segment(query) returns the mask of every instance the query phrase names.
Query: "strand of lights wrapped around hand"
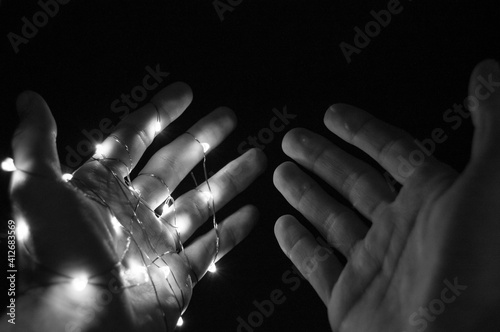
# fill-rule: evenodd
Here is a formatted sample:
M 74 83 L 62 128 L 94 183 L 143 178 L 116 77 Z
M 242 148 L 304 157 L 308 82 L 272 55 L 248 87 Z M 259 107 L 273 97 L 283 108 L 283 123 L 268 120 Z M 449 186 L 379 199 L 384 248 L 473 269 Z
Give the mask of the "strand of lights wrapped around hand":
M 176 275 L 175 271 L 180 271 L 179 266 L 182 262 L 193 272 L 188 258 L 185 254 L 178 229 L 175 202 L 168 189 L 168 197 L 163 204 L 165 208 L 162 215 L 155 215 L 159 222 L 168 225 L 172 232 L 175 245 L 167 250 L 158 251 L 153 244 L 142 222 L 137 215 L 138 209 L 145 208 L 155 213 L 142 199 L 140 192 L 133 187 L 130 177 L 130 170 L 133 162 L 128 148 L 117 136 L 111 136 L 126 151 L 129 157 L 128 165 L 120 159 L 106 157 L 107 152 L 103 145 L 97 143 L 94 157 L 90 159 L 87 163 L 96 162 L 103 166 L 121 190 L 131 208 L 132 217 L 129 223 L 117 216 L 107 201 L 85 183 L 72 174 L 67 173 L 62 175 L 62 180 L 91 199 L 105 207 L 109 212 L 110 223 L 123 245 L 121 256 L 114 268 L 118 270 L 125 290 L 147 284 L 153 287 L 158 306 L 162 313 L 167 330 L 166 310 L 160 298 L 154 281 L 151 275 L 151 269 L 158 269 L 167 283 L 181 316 L 187 306 L 186 291 L 190 291 L 192 287 L 189 270 L 187 273 L 187 279 L 190 283 L 182 284 L 180 280 L 186 277 Z M 206 162 L 206 154 L 210 148 L 209 143 L 200 142 L 192 133 L 186 132 L 202 147 L 204 179 L 208 192 L 199 192 L 207 202 L 208 209 L 212 214 L 212 219 L 216 237 L 215 256 L 208 269 L 209 272 L 216 272 L 215 263 L 219 251 L 220 237 L 215 214 L 215 202 L 207 175 Z M 89 285 L 93 285 L 93 276 L 81 272 L 76 276 L 65 276 L 58 272 L 54 273 L 62 277 L 71 284 L 74 290 L 81 292 Z M 19 221 L 16 231 L 17 240 L 23 244 L 29 236 L 29 227 L 24 221 Z M 41 176 L 16 168 L 13 158 L 6 158 L 1 164 L 2 170 L 9 172 L 20 171 L 32 176 Z M 127 175 L 123 179 L 108 165 L 107 161 L 119 162 L 127 167 Z M 149 250 L 140 247 L 135 237 L 134 227 L 139 227 L 146 242 Z M 127 258 L 133 247 L 138 250 L 139 262 Z M 158 117 L 154 127 L 156 135 L 161 129 L 161 120 L 158 113 Z M 157 177 L 153 174 L 140 174 L 137 176 L 146 175 L 155 177 L 168 188 L 161 178 Z M 26 251 L 35 263 L 40 265 L 29 252 L 25 246 Z M 183 325 L 182 315 L 177 322 L 177 326 Z M 154 256 L 150 257 L 145 251 L 153 252 Z M 179 275 L 186 274 L 186 271 L 181 271 Z M 175 265 L 175 269 L 171 268 L 171 264 Z M 196 180 L 191 172 L 196 185 Z M 174 255 L 177 259 L 173 259 Z

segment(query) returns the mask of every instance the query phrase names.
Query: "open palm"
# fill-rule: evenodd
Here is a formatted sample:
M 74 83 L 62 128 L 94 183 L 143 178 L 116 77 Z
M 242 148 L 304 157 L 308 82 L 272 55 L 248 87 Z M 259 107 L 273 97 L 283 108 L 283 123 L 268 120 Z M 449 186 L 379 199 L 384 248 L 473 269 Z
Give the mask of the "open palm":
M 146 149 L 158 135 L 188 107 L 193 96 L 187 84 L 175 83 L 159 92 L 147 105 L 123 119 L 90 160 L 75 172 L 68 183 L 62 179 L 55 143 L 56 127 L 48 106 L 40 96 L 32 92 L 26 92 L 19 97 L 18 106 L 21 121 L 13 140 L 14 158 L 17 170 L 13 175 L 11 184 L 12 198 L 18 230 L 18 248 L 25 253 L 23 273 L 25 278 L 24 295 L 18 299 L 18 316 L 31 318 L 19 320 L 17 325 L 5 324 L 20 331 L 101 331 L 172 331 L 191 298 L 192 288 L 205 273 L 214 259 L 220 259 L 249 233 L 256 221 L 257 213 L 255 207 L 245 206 L 220 223 L 218 228 L 196 239 L 186 249 L 182 245 L 207 218 L 247 187 L 264 169 L 265 157 L 254 149 L 227 165 L 205 182 L 180 196 L 171 204 L 171 193 L 191 170 L 234 129 L 236 123 L 234 113 L 225 107 L 215 110 L 155 154 L 132 181 L 129 176 Z M 20 231 L 21 227 L 29 232 L 24 240 Z
M 388 171 L 403 186 L 399 192 L 390 189 L 383 176 L 366 163 L 344 152 L 324 138 L 305 129 L 296 129 L 287 134 L 283 142 L 283 151 L 300 164 L 315 173 L 349 200 L 357 211 L 373 223 L 369 226 L 352 210 L 336 201 L 293 163 L 288 162 L 278 166 L 274 177 L 275 185 L 289 202 L 317 228 L 328 243 L 338 249 L 348 260 L 344 268 L 328 247 L 322 246 L 293 216 L 282 216 L 275 225 L 275 233 L 282 249 L 310 282 L 327 307 L 332 331 L 414 331 L 435 330 L 458 331 L 496 331 L 499 324 L 493 325 L 500 306 L 500 288 L 496 286 L 500 278 L 500 224 L 497 219 L 500 214 L 500 129 L 500 91 L 498 64 L 486 60 L 476 68 L 471 78 L 470 93 L 478 103 L 470 106 L 476 130 L 471 160 L 464 172 L 459 174 L 427 154 L 404 132 L 378 120 L 362 110 L 346 105 L 333 105 L 325 115 L 325 125 L 339 137 L 361 149 Z M 432 137 L 439 141 L 443 132 Z

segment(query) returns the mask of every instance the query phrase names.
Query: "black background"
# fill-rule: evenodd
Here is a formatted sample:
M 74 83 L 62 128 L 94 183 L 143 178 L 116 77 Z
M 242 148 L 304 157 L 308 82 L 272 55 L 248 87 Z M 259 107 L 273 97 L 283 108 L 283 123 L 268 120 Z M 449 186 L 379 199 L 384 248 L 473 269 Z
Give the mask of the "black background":
M 288 158 L 281 152 L 281 140 L 286 131 L 295 127 L 306 127 L 326 135 L 350 152 L 366 159 L 362 154 L 328 134 L 322 123 L 323 114 L 331 103 L 342 102 L 354 104 L 393 124 L 404 128 L 419 139 L 429 137 L 433 128 L 442 127 L 450 138 L 436 148 L 436 155 L 459 170 L 463 168 L 469 156 L 472 127 L 469 120 L 454 131 L 442 118 L 443 113 L 455 103 L 462 103 L 467 94 L 467 85 L 470 73 L 476 63 L 485 58 L 499 58 L 500 50 L 498 38 L 500 6 L 496 1 L 400 1 L 404 9 L 358 54 L 353 54 L 351 64 L 347 63 L 339 47 L 340 42 L 353 43 L 355 25 L 362 28 L 373 19 L 369 12 L 387 8 L 388 1 L 243 1 L 220 19 L 211 1 L 70 1 L 32 38 L 15 53 L 7 37 L 8 32 L 21 33 L 23 15 L 30 20 L 40 8 L 35 1 L 3 1 L 0 5 L 0 112 L 1 158 L 11 155 L 9 142 L 17 122 L 14 106 L 15 96 L 24 89 L 36 90 L 46 99 L 58 123 L 60 160 L 64 162 L 67 146 L 74 148 L 85 138 L 80 131 L 97 128 L 100 120 L 106 117 L 118 122 L 118 115 L 110 110 L 112 102 L 142 82 L 146 66 L 157 66 L 170 74 L 155 92 L 175 81 L 187 82 L 194 90 L 194 101 L 182 117 L 164 132 L 158 146 L 164 144 L 187 129 L 197 119 L 223 104 L 236 112 L 239 124 L 235 132 L 208 157 L 209 170 L 215 171 L 237 156 L 239 144 L 269 125 L 274 107 L 281 111 L 284 106 L 297 117 L 265 147 L 269 169 L 247 191 L 218 214 L 219 221 L 244 203 L 256 204 L 261 212 L 260 223 L 249 238 L 218 264 L 219 273 L 208 276 L 196 287 L 191 305 L 184 315 L 183 331 L 236 331 L 238 316 L 246 320 L 256 308 L 252 302 L 267 300 L 274 289 L 282 290 L 287 299 L 254 331 L 279 331 L 328 330 L 326 309 L 305 281 L 294 292 L 282 277 L 292 266 L 280 249 L 273 235 L 274 221 L 285 212 L 297 215 L 271 184 L 274 168 Z M 11 218 L 7 196 L 9 174 L 1 174 L 2 200 L 0 221 L 2 225 L 2 271 L 6 261 L 5 236 L 6 222 Z

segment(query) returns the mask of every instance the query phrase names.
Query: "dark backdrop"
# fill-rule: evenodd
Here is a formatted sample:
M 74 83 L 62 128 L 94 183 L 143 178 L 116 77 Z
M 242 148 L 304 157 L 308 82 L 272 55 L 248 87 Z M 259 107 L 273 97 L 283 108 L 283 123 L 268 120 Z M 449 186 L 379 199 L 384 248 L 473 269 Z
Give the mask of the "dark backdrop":
M 472 130 L 468 121 L 455 130 L 442 117 L 446 109 L 463 102 L 471 70 L 478 61 L 488 57 L 499 57 L 498 25 L 500 8 L 496 1 L 447 1 L 401 0 L 402 13 L 397 14 L 348 64 L 339 46 L 343 42 L 354 44 L 355 27 L 361 28 L 374 19 L 370 12 L 386 9 L 390 1 L 280 1 L 220 0 L 224 4 L 233 3 L 232 11 L 224 11 L 222 21 L 211 1 L 68 1 L 26 44 L 19 44 L 17 54 L 8 38 L 10 32 L 21 36 L 24 16 L 30 21 L 41 8 L 35 1 L 4 0 L 0 2 L 1 129 L 1 158 L 11 155 L 9 141 L 17 122 L 14 107 L 15 96 L 24 89 L 36 90 L 46 98 L 59 125 L 59 156 L 64 163 L 69 148 L 76 149 L 79 142 L 86 139 L 82 131 L 97 128 L 101 119 L 108 118 L 117 123 L 119 114 L 112 112 L 111 103 L 141 83 L 147 66 L 171 73 L 155 91 L 177 80 L 186 81 L 194 90 L 194 101 L 182 117 L 169 128 L 162 143 L 187 129 L 194 121 L 220 105 L 230 106 L 237 113 L 239 124 L 235 132 L 208 157 L 209 170 L 214 171 L 238 155 L 238 145 L 268 126 L 275 108 L 281 111 L 284 107 L 296 117 L 266 145 L 264 150 L 269 160 L 267 172 L 245 193 L 218 215 L 219 220 L 247 201 L 258 206 L 261 212 L 260 223 L 248 239 L 218 264 L 219 272 L 206 278 L 196 287 L 191 305 L 184 315 L 184 331 L 236 331 L 239 317 L 245 320 L 257 309 L 254 303 L 268 300 L 273 289 L 281 290 L 286 298 L 254 331 L 296 331 L 328 329 L 326 310 L 307 282 L 287 283 L 294 276 L 291 264 L 282 253 L 273 235 L 274 222 L 281 214 L 290 213 L 297 215 L 273 187 L 272 176 L 275 167 L 288 158 L 279 150 L 284 132 L 295 127 L 306 127 L 328 135 L 322 124 L 323 113 L 333 102 L 347 102 L 364 108 L 381 118 L 406 129 L 421 140 L 429 136 L 433 128 L 442 127 L 450 138 L 437 147 L 435 154 L 460 170 L 468 160 Z M 5 226 L 10 214 L 6 195 L 9 175 L 1 174 L 2 268 L 6 262 Z M 334 141 L 351 152 L 363 156 L 357 151 L 332 137 Z

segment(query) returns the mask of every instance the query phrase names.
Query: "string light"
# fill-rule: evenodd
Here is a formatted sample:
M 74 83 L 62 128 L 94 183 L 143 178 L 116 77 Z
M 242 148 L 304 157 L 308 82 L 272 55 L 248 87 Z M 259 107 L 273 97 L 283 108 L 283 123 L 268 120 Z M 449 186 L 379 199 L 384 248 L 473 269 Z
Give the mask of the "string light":
M 81 291 L 85 289 L 88 283 L 88 278 L 84 276 L 81 276 L 74 278 L 71 283 L 74 289 L 78 291 Z
M 111 222 L 113 227 L 115 230 L 116 231 L 120 230 L 122 226 L 118 219 L 117 220 L 116 216 L 112 216 L 111 218 Z
M 208 271 L 212 273 L 215 273 L 217 270 L 216 266 L 214 262 L 212 262 L 208 268 Z
M 211 209 L 212 217 L 212 222 L 216 237 L 215 246 L 215 252 L 213 260 L 214 264 L 219 253 L 220 245 L 220 236 L 216 219 L 216 213 L 215 202 L 209 180 L 208 179 L 206 164 L 206 153 L 210 147 L 208 143 L 200 142 L 195 136 L 188 132 L 186 133 L 190 135 L 201 145 L 203 152 L 203 168 L 205 180 L 205 183 L 207 187 L 209 195 L 208 196 L 211 201 L 207 201 L 208 208 Z M 193 177 L 194 179 L 194 174 Z
M 169 267 L 167 266 L 163 266 L 165 267 L 161 267 L 160 269 L 164 274 L 165 278 L 169 278 L 167 277 L 169 276 L 171 272 Z
M 125 280 L 126 281 L 130 284 L 137 285 L 145 283 L 149 281 L 149 277 L 148 272 L 146 266 L 137 265 L 133 265 L 128 269 L 124 272 Z
M 17 170 L 16 165 L 15 167 L 14 161 L 11 157 L 4 159 L 1 164 L 1 166 L 2 170 L 8 172 L 12 172 L 16 170 Z
M 73 177 L 73 175 L 69 173 L 66 173 L 62 175 L 62 179 L 67 182 L 71 180 Z
M 29 235 L 29 229 L 27 225 L 24 221 L 20 220 L 21 221 L 18 221 L 16 229 L 16 236 L 18 241 L 22 242 L 26 240 Z
M 104 156 L 105 149 L 104 148 L 102 144 L 97 144 L 95 147 L 95 153 L 99 155 Z
M 120 268 L 124 289 L 150 283 L 153 288 L 158 307 L 162 313 L 166 329 L 168 328 L 167 314 L 156 286 L 151 277 L 149 268 L 158 268 L 164 275 L 168 288 L 176 301 L 180 312 L 184 311 L 189 301 L 185 294 L 184 288 L 189 287 L 190 283 L 178 278 L 189 278 L 190 274 L 188 270 L 172 269 L 164 258 L 165 255 L 176 255 L 177 259 L 183 259 L 188 267 L 192 269 L 188 257 L 181 254 L 184 249 L 180 235 L 184 230 L 177 226 L 177 218 L 174 200 L 169 192 L 168 197 L 163 206 L 163 215 L 173 219 L 174 223 L 170 225 L 175 227 L 173 231 L 174 236 L 174 250 L 162 251 L 158 253 L 148 232 L 144 224 L 139 218 L 138 210 L 142 207 L 151 210 L 141 196 L 140 192 L 131 185 L 130 174 L 132 167 L 132 157 L 127 145 L 116 136 L 110 135 L 128 153 L 129 163 L 124 163 L 121 159 L 105 157 L 109 149 L 101 144 L 97 144 L 93 161 L 101 164 L 115 180 L 119 188 L 125 196 L 132 211 L 130 226 L 126 226 L 118 220 L 113 210 L 106 200 L 93 188 L 84 181 L 74 178 L 72 174 L 66 173 L 61 176 L 63 180 L 76 187 L 88 198 L 96 201 L 107 208 L 110 214 L 110 220 L 114 230 L 122 230 L 116 235 L 120 237 L 126 236 L 125 248 L 116 266 Z M 216 253 L 213 261 L 208 268 L 210 272 L 216 272 L 215 262 L 219 248 L 219 235 L 215 215 L 215 203 L 208 179 L 206 167 L 206 154 L 210 148 L 209 143 L 202 143 L 192 134 L 188 133 L 199 143 L 203 151 L 203 168 L 207 190 L 201 193 L 207 201 L 207 205 L 213 217 L 213 222 L 216 234 Z M 72 287 L 78 291 L 84 290 L 89 283 L 89 279 L 96 276 L 81 275 L 75 278 L 67 277 Z M 16 235 L 19 241 L 24 241 L 29 235 L 29 229 L 25 222 L 20 221 L 17 226 Z M 108 164 L 103 162 L 105 159 L 119 162 L 125 165 L 128 171 L 126 176 L 117 173 Z M 121 263 L 126 259 L 131 245 L 135 245 L 137 250 L 132 251 L 140 258 L 140 263 L 135 262 Z M 2 170 L 11 172 L 17 170 L 13 158 L 6 158 L 1 165 Z M 137 242 L 135 234 L 142 231 L 142 235 L 138 236 L 148 245 L 150 250 L 145 251 L 141 243 Z M 161 122 L 160 115 L 157 108 L 158 116 L 157 121 L 154 125 L 155 132 L 161 131 Z M 153 174 L 148 174 L 156 178 L 168 188 L 164 180 Z M 182 326 L 184 322 L 181 316 L 178 321 L 176 326 Z M 166 264 L 160 267 L 154 262 L 162 262 Z M 134 223 L 140 226 L 139 231 L 134 227 Z M 149 256 L 153 253 L 153 257 Z
M 200 143 L 203 149 L 203 152 L 206 153 L 208 153 L 206 152 L 210 149 L 210 145 L 207 143 Z
M 155 124 L 155 133 L 159 133 L 160 132 L 162 128 L 160 120 L 159 122 L 158 120 Z

